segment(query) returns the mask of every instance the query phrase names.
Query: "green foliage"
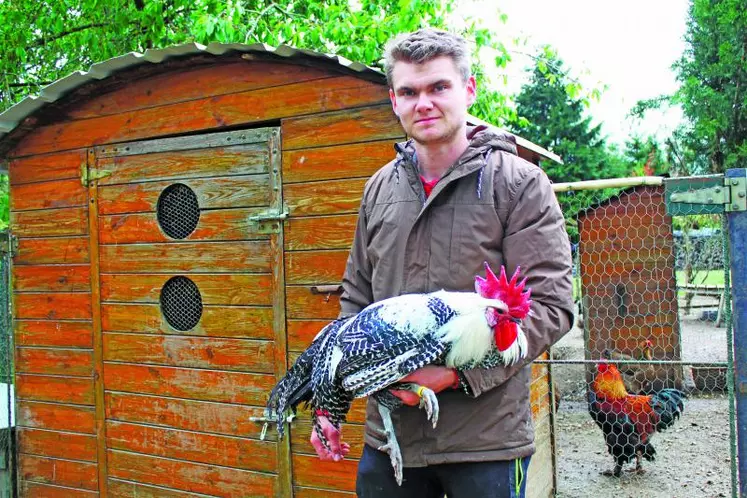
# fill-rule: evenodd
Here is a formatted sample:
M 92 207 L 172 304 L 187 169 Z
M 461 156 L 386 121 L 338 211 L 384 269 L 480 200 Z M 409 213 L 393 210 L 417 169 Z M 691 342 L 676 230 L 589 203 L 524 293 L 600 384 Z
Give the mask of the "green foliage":
M 667 143 L 675 175 L 692 174 L 723 173 L 727 168 L 744 167 L 747 163 L 747 43 L 747 11 L 744 0 L 692 0 L 687 26 L 685 53 L 673 66 L 681 86 L 673 96 L 664 96 L 641 102 L 633 109 L 633 113 L 641 117 L 649 109 L 657 109 L 669 105 L 680 105 L 688 121 L 686 125 L 680 127 Z
M 549 161 L 541 165 L 554 182 L 566 182 L 595 179 L 609 177 L 609 168 L 605 141 L 601 134 L 600 125 L 592 126 L 590 117 L 584 115 L 585 106 L 583 100 L 577 96 L 576 87 L 570 83 L 561 60 L 553 53 L 537 59 L 529 84 L 525 84 L 516 99 L 517 113 L 528 121 L 527 125 L 515 127 L 517 132 L 526 138 L 551 150 L 562 158 L 565 164 L 561 165 Z
M 133 51 L 143 51 L 187 42 L 264 43 L 274 46 L 282 44 L 334 54 L 373 66 L 380 66 L 384 44 L 397 33 L 411 31 L 426 26 L 449 29 L 448 18 L 456 6 L 456 0 L 298 0 L 279 4 L 269 0 L 76 0 L 0 0 L 0 90 L 0 112 L 28 95 L 37 93 L 45 86 L 77 70 L 85 70 L 92 64 Z M 483 68 L 476 67 L 480 95 L 473 111 L 480 118 L 497 123 L 513 113 L 507 97 L 489 89 Z M 505 66 L 509 59 L 508 52 L 490 29 L 486 29 L 474 20 L 466 19 L 462 25 L 461 32 L 472 44 L 476 56 L 484 50 L 492 50 L 496 65 Z M 0 186 L 0 228 L 7 226 L 7 179 Z M 504 15 L 491 20 L 491 28 L 507 21 Z
M 523 86 L 516 99 L 517 113 L 525 122 L 514 122 L 511 127 L 520 135 L 551 150 L 563 159 L 564 165 L 544 160 L 541 165 L 553 182 L 568 182 L 625 176 L 627 165 L 616 151 L 607 147 L 599 125 L 593 127 L 590 117 L 585 115 L 586 100 L 580 94 L 580 87 L 570 79 L 562 61 L 554 52 L 546 49 L 536 60 L 529 83 Z M 618 192 L 611 190 L 606 192 L 582 191 L 563 194 L 558 196 L 563 211 L 570 223 L 569 234 L 576 241 L 578 234 L 573 222 L 578 212 Z
M 659 176 L 668 174 L 669 170 L 669 164 L 665 157 L 665 153 L 660 146 L 657 140 L 651 136 L 644 138 L 637 136 L 631 136 L 627 142 L 624 154 L 624 160 L 628 165 L 628 170 L 632 176 Z
M 274 46 L 283 44 L 341 55 L 352 60 L 375 66 L 379 64 L 384 45 L 393 35 L 425 26 L 448 28 L 447 20 L 457 0 L 362 0 L 354 2 L 347 0 L 302 0 L 280 3 L 264 0 L 113 0 L 105 3 L 100 0 L 0 1 L 0 107 L 2 111 L 27 95 L 37 93 L 44 86 L 76 70 L 87 69 L 91 64 L 129 52 L 164 47 L 185 42 L 264 43 Z M 497 52 L 496 63 L 503 65 L 508 61 L 507 52 L 492 31 L 481 27 L 475 21 L 467 20 L 462 33 L 472 42 L 476 53 L 488 47 Z M 487 91 L 476 107 L 481 117 L 492 120 L 507 113 L 506 99 Z M 496 22 L 505 22 L 505 18 L 497 18 Z
M 0 230 L 3 230 L 7 229 L 9 222 L 9 193 L 8 176 L 0 173 Z

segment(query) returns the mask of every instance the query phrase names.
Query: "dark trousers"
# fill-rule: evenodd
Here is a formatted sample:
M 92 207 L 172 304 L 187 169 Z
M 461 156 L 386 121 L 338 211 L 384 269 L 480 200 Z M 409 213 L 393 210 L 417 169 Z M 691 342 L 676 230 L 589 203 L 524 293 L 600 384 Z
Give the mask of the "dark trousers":
M 359 498 L 441 498 L 445 495 L 449 498 L 524 498 L 530 457 L 510 461 L 476 462 L 432 465 L 427 467 L 405 468 L 402 486 L 397 485 L 388 455 L 365 444 L 362 457 L 359 463 L 357 476 L 356 491 Z

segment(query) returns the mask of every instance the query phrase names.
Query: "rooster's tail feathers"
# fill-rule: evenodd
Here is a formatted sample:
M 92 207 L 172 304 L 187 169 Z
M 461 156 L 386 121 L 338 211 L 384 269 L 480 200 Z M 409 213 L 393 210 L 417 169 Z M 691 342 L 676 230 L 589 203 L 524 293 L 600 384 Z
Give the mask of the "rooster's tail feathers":
M 684 399 L 688 396 L 683 392 L 676 389 L 663 389 L 651 396 L 651 405 L 654 410 L 659 416 L 659 420 L 656 426 L 656 431 L 662 431 L 672 426 L 676 420 L 680 417 L 684 409 Z
M 295 414 L 297 405 L 301 402 L 311 398 L 311 373 L 316 349 L 313 343 L 296 361 L 293 366 L 272 390 L 266 405 L 265 418 L 274 418 L 277 424 L 278 437 L 282 438 L 284 431 L 284 424 L 290 414 Z
M 277 424 L 278 437 L 282 439 L 285 422 L 296 413 L 296 407 L 302 402 L 309 402 L 312 398 L 312 374 L 314 365 L 326 344 L 340 329 L 350 317 L 333 321 L 322 329 L 309 346 L 298 358 L 295 363 L 272 390 L 268 399 L 264 415 L 266 419 L 274 419 Z

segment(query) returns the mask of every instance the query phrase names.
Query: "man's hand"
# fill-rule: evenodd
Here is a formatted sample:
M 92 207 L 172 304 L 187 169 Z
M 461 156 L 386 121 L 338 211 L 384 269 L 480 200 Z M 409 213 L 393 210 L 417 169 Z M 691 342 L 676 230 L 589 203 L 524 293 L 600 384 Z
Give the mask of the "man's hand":
M 442 366 L 428 365 L 417 370 L 400 380 L 400 384 L 408 382 L 429 388 L 436 393 L 458 386 L 459 379 L 456 370 Z M 420 402 L 420 397 L 415 393 L 410 391 L 390 389 L 390 392 L 396 396 L 405 404 L 411 406 L 418 406 Z
M 310 441 L 320 459 L 324 461 L 340 461 L 349 453 L 350 449 L 349 444 L 341 441 L 341 431 L 334 427 L 334 426 L 325 415 L 317 415 L 317 421 L 321 428 L 323 434 L 327 441 L 329 448 L 325 447 L 314 428 L 312 430 Z

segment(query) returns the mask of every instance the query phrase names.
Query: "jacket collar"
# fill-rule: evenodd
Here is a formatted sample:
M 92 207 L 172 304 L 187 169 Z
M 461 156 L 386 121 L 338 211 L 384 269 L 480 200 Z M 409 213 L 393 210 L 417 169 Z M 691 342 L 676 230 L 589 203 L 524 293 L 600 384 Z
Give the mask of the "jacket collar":
M 476 171 L 484 166 L 491 152 L 498 150 L 517 155 L 515 139 L 512 135 L 495 128 L 480 125 L 467 127 L 467 135 L 470 144 L 453 166 L 448 168 L 442 177 L 445 181 L 440 183 L 431 195 L 437 193 L 438 187 Z M 394 172 L 398 183 L 400 176 L 400 169 L 404 170 L 409 182 L 418 193 L 423 190 L 421 184 L 414 141 L 411 139 L 407 141 L 395 144 L 395 150 L 397 154 L 394 165 Z

